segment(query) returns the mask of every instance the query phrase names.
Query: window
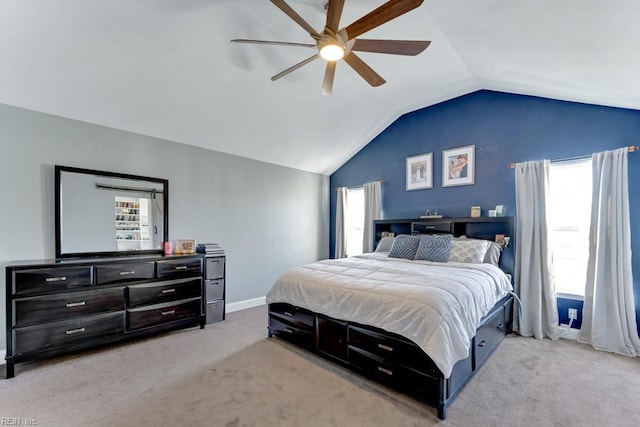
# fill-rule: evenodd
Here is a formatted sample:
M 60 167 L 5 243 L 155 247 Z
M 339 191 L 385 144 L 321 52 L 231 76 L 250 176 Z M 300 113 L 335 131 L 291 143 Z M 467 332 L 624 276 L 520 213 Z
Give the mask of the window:
M 552 247 L 554 259 L 554 269 L 556 292 L 560 294 L 567 294 L 575 296 L 584 296 L 584 292 L 588 259 L 589 234 L 592 193 L 592 167 L 591 159 L 577 161 L 552 163 L 550 167 L 549 184 L 549 194 L 550 198 L 549 213 L 550 226 L 552 235 Z
M 359 255 L 363 253 L 364 209 L 364 187 L 348 189 L 345 213 L 346 245 L 346 250 L 347 256 Z

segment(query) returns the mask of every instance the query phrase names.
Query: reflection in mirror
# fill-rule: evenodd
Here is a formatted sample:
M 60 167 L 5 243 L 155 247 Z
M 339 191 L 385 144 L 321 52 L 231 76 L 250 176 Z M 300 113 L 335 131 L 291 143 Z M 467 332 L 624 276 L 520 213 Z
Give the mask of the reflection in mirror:
M 168 181 L 161 179 L 66 167 L 56 165 L 56 257 L 135 254 L 161 252 L 162 243 L 167 235 L 168 215 Z

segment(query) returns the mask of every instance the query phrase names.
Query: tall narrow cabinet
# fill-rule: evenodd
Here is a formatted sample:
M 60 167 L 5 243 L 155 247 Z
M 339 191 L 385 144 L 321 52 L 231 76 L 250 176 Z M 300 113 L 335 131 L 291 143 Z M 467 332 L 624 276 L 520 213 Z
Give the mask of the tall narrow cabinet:
M 206 323 L 212 323 L 224 320 L 225 316 L 225 256 L 213 256 L 207 255 L 205 258 L 205 284 L 204 289 L 205 293 L 204 304 L 204 312 L 206 316 Z

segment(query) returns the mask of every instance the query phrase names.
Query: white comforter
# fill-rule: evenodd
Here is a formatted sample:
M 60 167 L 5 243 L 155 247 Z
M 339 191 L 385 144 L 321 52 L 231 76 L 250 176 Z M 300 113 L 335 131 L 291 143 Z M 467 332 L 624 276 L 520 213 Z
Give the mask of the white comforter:
M 404 336 L 417 344 L 429 355 L 446 377 L 450 376 L 453 367 L 456 362 L 467 357 L 471 341 L 482 317 L 512 288 L 508 278 L 498 267 L 488 264 L 438 263 L 390 258 L 385 254 L 373 253 L 344 259 L 319 261 L 289 270 L 278 279 L 267 295 L 267 303 L 284 302 L 335 318 L 373 326 Z

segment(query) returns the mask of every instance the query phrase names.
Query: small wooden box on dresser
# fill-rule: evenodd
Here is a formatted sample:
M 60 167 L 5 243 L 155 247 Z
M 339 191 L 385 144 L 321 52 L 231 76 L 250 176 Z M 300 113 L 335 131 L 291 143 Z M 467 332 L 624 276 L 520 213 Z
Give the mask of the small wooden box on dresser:
M 6 378 L 14 377 L 14 364 L 24 361 L 45 358 L 116 342 L 182 328 L 205 325 L 204 256 L 198 254 L 182 256 L 143 256 L 14 263 L 6 267 L 6 289 L 7 337 Z M 224 296 L 224 277 L 221 290 Z

